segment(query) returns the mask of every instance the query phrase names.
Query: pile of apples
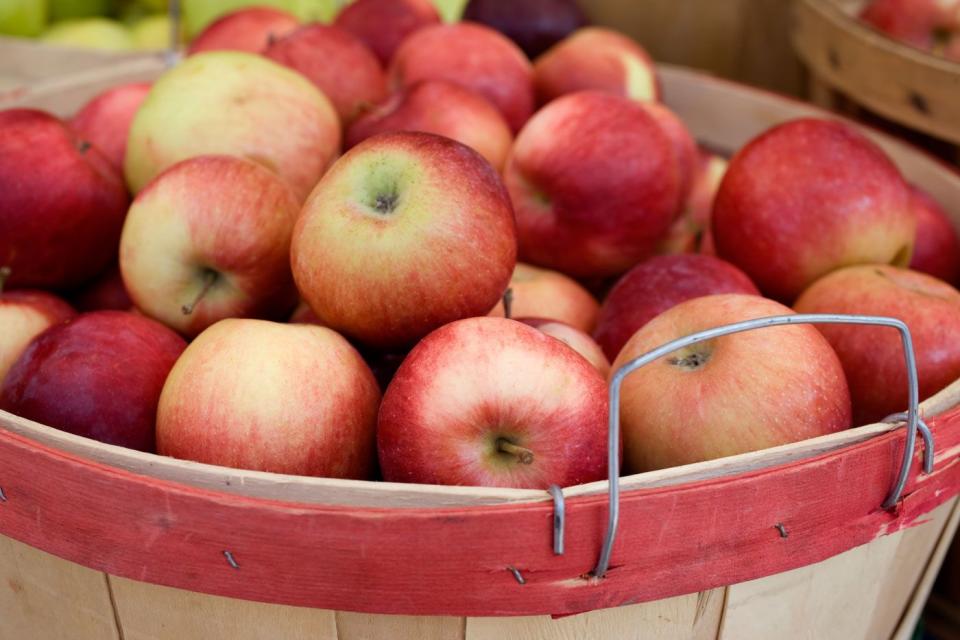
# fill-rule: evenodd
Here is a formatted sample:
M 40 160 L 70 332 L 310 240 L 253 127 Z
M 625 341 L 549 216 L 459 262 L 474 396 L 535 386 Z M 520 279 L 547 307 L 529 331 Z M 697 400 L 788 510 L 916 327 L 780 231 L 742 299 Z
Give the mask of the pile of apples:
M 862 10 L 859 16 L 863 21 L 898 41 L 960 62 L 960 0 L 870 0 Z
M 68 122 L 32 109 L 0 112 L 0 261 L 8 286 L 0 301 L 0 409 L 107 443 L 208 463 L 281 473 L 408 482 L 538 488 L 589 482 L 606 476 L 609 375 L 627 362 L 670 340 L 722 324 L 801 311 L 884 315 L 903 318 L 913 331 L 924 398 L 960 377 L 959 242 L 946 214 L 932 198 L 907 184 L 883 152 L 854 129 L 834 120 L 802 119 L 771 128 L 727 159 L 698 147 L 682 121 L 661 102 L 656 69 L 641 45 L 609 29 L 580 28 L 531 61 L 512 41 L 479 23 L 443 24 L 428 0 L 357 0 L 330 26 L 312 23 L 278 35 L 282 11 L 247 8 L 216 21 L 193 43 L 189 56 L 153 83 L 118 86 L 95 98 Z M 888 328 L 782 326 L 722 337 L 675 352 L 627 377 L 620 409 L 625 469 L 631 473 L 736 454 L 834 432 L 905 410 L 907 387 L 899 336 Z

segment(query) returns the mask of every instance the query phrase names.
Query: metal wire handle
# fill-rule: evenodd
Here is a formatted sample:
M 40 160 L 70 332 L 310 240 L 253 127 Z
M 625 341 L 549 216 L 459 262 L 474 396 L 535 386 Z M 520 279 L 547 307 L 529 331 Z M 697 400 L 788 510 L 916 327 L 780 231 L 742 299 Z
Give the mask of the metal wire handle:
M 597 564 L 592 573 L 595 578 L 602 578 L 608 570 L 619 519 L 619 484 L 620 466 L 619 451 L 621 386 L 625 377 L 634 371 L 679 349 L 715 338 L 759 328 L 800 324 L 851 324 L 884 326 L 898 329 L 902 339 L 908 378 L 908 409 L 906 413 L 907 435 L 902 464 L 896 483 L 881 508 L 888 509 L 898 501 L 908 479 L 916 444 L 916 435 L 919 425 L 919 397 L 915 355 L 910 330 L 904 322 L 890 317 L 834 314 L 793 314 L 748 320 L 707 330 L 674 340 L 632 360 L 616 371 L 611 381 L 609 392 L 608 469 L 609 492 L 608 497 L 608 524 L 604 542 Z M 928 429 L 924 428 L 925 458 L 925 471 L 932 471 L 933 453 L 933 438 Z

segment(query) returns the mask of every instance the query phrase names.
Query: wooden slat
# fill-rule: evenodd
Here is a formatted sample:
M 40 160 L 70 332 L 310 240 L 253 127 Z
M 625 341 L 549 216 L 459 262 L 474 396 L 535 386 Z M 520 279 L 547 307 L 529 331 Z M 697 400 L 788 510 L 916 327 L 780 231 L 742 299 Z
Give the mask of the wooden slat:
M 0 640 L 121 640 L 118 635 L 105 574 L 60 559 L 8 538 L 0 537 Z
M 729 587 L 720 640 L 764 640 L 802 636 L 826 640 L 872 640 L 888 637 L 896 627 L 933 550 L 956 506 L 956 500 L 950 500 L 925 517 L 926 523 L 916 528 L 879 538 L 869 544 L 846 552 L 820 563 Z
M 465 619 L 456 617 L 395 616 L 344 612 L 337 612 L 336 617 L 338 640 L 464 640 Z
M 719 589 L 642 604 L 602 610 L 554 619 L 548 616 L 536 616 L 505 618 L 467 618 L 466 640 L 582 640 L 586 638 L 610 640 L 715 640 L 724 602 L 724 588 Z
M 128 580 L 111 576 L 110 579 L 124 640 L 338 640 L 334 611 L 263 604 L 207 595 Z M 70 640 L 93 640 L 99 636 L 77 636 L 70 636 Z

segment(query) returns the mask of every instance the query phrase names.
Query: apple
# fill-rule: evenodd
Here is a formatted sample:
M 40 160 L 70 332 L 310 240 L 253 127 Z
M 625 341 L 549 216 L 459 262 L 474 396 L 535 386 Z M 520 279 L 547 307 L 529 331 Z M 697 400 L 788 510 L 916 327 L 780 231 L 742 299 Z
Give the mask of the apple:
M 120 242 L 120 271 L 130 296 L 139 310 L 185 335 L 194 336 L 221 319 L 232 317 L 267 317 L 288 314 L 298 300 L 289 267 L 290 238 L 300 205 L 290 189 L 270 171 L 251 161 L 228 156 L 199 156 L 179 163 L 166 170 L 137 195 L 130 208 Z
M 241 52 L 226 51 L 202 53 L 188 57 L 157 80 L 135 117 L 130 129 L 125 166 L 127 182 L 133 192 L 137 192 L 162 171 L 177 162 L 197 155 L 222 154 L 242 156 L 266 166 L 288 182 L 300 200 L 304 200 L 338 152 L 340 144 L 340 123 L 335 110 L 327 98 L 302 75 L 257 55 Z
M 475 151 L 451 139 L 420 132 L 398 132 L 373 136 L 344 154 L 317 185 L 302 210 L 293 233 L 291 261 L 295 281 L 304 300 L 327 325 L 370 347 L 385 349 L 407 346 L 436 328 L 451 321 L 488 312 L 506 289 L 516 258 L 516 236 L 510 199 L 494 169 Z
M 575 0 L 526 0 L 520 3 L 513 0 L 471 0 L 466 6 L 463 19 L 479 23 L 499 31 L 516 43 L 532 59 L 573 32 L 587 24 L 587 20 Z
M 386 96 L 386 77 L 379 61 L 361 41 L 345 30 L 319 24 L 310 24 L 270 43 L 263 53 L 267 58 L 301 73 L 317 86 L 331 101 L 344 124 L 348 124 Z
M 384 65 L 388 65 L 402 41 L 415 31 L 424 27 L 440 23 L 440 17 L 430 0 L 357 0 L 344 7 L 336 17 L 334 25 L 351 33 L 365 43 L 375 54 Z
M 184 340 L 171 330 L 148 318 L 122 311 L 100 311 L 84 314 L 48 329 L 33 340 L 8 373 L 0 390 L 0 409 L 65 431 L 111 444 L 149 452 L 154 450 L 156 413 L 161 390 L 168 373 L 186 346 Z
M 795 325 L 763 328 L 725 336 L 686 347 L 629 374 L 622 384 L 620 412 L 626 472 L 635 473 L 688 464 L 763 449 L 832 433 L 852 426 L 850 394 L 838 356 L 813 325 Z M 772 300 L 753 295 L 725 294 L 690 299 L 657 316 L 631 337 L 612 365 L 614 373 L 632 360 L 678 338 L 731 323 L 792 313 L 790 309 Z
M 718 294 L 760 294 L 747 275 L 731 264 L 711 256 L 692 254 L 679 254 L 654 257 L 637 265 L 618 280 L 603 302 L 594 336 L 609 359 L 615 359 L 631 336 L 660 314 L 689 299 Z
M 49 327 L 65 321 L 76 315 L 72 307 L 64 301 L 49 293 L 36 290 L 25 290 L 3 291 L 3 282 L 8 274 L 0 270 L 0 326 L 4 327 L 0 335 L 0 383 L 2 383 L 7 373 L 34 337 Z
M 613 30 L 597 27 L 586 27 L 580 29 L 539 56 L 534 62 L 534 79 L 538 101 L 543 104 L 567 94 L 585 90 L 597 90 L 644 102 L 658 101 L 660 94 L 659 83 L 653 62 L 648 53 L 634 40 Z
M 861 11 L 860 18 L 872 26 L 899 41 L 924 49 L 929 49 L 933 46 L 936 32 L 947 25 L 946 5 L 957 3 L 951 1 L 945 2 L 941 0 L 872 0 Z
M 535 115 L 517 137 L 503 176 L 516 211 L 521 260 L 579 277 L 613 276 L 621 273 L 651 254 L 668 232 L 680 204 L 681 172 L 673 141 L 660 124 L 640 103 L 602 92 L 579 92 L 554 100 Z
M 430 26 L 420 29 L 404 40 L 391 61 L 389 73 L 394 86 L 408 86 L 422 80 L 445 80 L 458 84 L 487 98 L 502 114 L 515 134 L 534 112 L 533 76 L 530 62 L 518 47 L 499 33 L 480 24 L 464 23 Z
M 837 313 L 874 315 L 898 318 L 907 324 L 912 336 L 916 358 L 921 402 L 960 377 L 960 345 L 955 338 L 960 332 L 960 293 L 950 285 L 926 274 L 886 265 L 859 265 L 832 272 L 815 282 L 796 300 L 795 309 L 801 313 Z M 860 424 L 876 422 L 893 413 L 906 411 L 908 402 L 906 369 L 901 339 L 898 333 L 890 328 L 847 325 L 824 325 L 819 327 L 839 355 L 849 382 L 855 420 Z
M 946 212 L 934 198 L 918 187 L 910 185 L 910 202 L 917 218 L 917 231 L 914 249 L 909 268 L 918 271 L 926 273 L 952 284 L 960 282 L 960 240 L 950 218 Z
M 907 266 L 912 253 L 917 224 L 916 217 L 909 204 L 908 189 L 897 168 L 880 149 L 852 127 L 838 121 L 804 118 L 777 125 L 752 140 L 732 158 L 715 200 L 711 225 L 717 255 L 740 267 L 768 297 L 791 302 L 813 281 L 840 267 L 857 264 L 882 263 Z
M 0 267 L 9 267 L 12 272 L 7 283 L 13 287 L 68 288 L 82 283 L 104 270 L 116 256 L 116 249 L 129 199 L 122 181 L 107 159 L 88 143 L 79 139 L 73 131 L 57 118 L 44 112 L 26 109 L 0 110 L 0 212 Z
M 610 372 L 610 363 L 600 347 L 587 333 L 568 324 L 555 320 L 540 318 L 516 318 L 517 321 L 532 327 L 551 337 L 561 341 L 587 360 L 606 379 Z
M 509 281 L 511 317 L 535 317 L 560 321 L 584 332 L 592 332 L 596 324 L 599 311 L 599 305 L 596 299 L 578 282 L 561 273 L 522 263 L 517 263 Z M 498 317 L 504 317 L 504 307 L 502 299 L 487 315 Z
M 513 137 L 509 127 L 499 111 L 482 96 L 451 82 L 426 80 L 401 89 L 352 123 L 346 132 L 345 147 L 350 148 L 373 135 L 396 131 L 421 131 L 451 138 L 476 150 L 498 171 L 503 169 L 513 142 Z
M 50 26 L 40 37 L 41 42 L 61 47 L 104 50 L 111 51 L 132 51 L 135 47 L 131 32 L 121 23 L 107 18 L 97 17 L 61 21 Z
M 118 172 L 122 172 L 129 131 L 134 116 L 150 90 L 150 83 L 131 83 L 117 86 L 100 93 L 88 102 L 70 119 L 69 124 L 80 136 L 94 144 L 110 161 Z
M 680 170 L 680 188 L 679 199 L 676 210 L 681 213 L 685 205 L 698 172 L 699 164 L 699 153 L 697 145 L 689 131 L 679 117 L 668 108 L 659 103 L 647 102 L 642 105 L 656 120 L 660 124 L 671 140 Z
M 76 309 L 82 312 L 102 310 L 119 310 L 128 311 L 133 309 L 133 303 L 124 285 L 118 265 L 114 265 L 105 272 L 70 296 L 70 301 Z
M 231 319 L 218 322 L 197 337 L 178 360 L 162 389 L 157 417 L 157 447 L 159 454 L 223 466 L 298 475 L 361 479 L 369 477 L 374 456 L 375 427 L 380 394 L 374 377 L 355 349 L 338 333 L 320 326 L 280 324 L 261 320 Z
M 36 36 L 42 32 L 47 21 L 48 13 L 47 3 L 36 0 L 4 0 L 0 5 L 0 34 L 29 37 Z
M 172 44 L 171 37 L 173 27 L 168 14 L 146 16 L 138 20 L 129 27 L 136 49 L 152 51 L 170 49 Z
M 385 481 L 544 489 L 551 485 L 572 486 L 605 478 L 607 465 L 607 391 L 604 379 L 590 363 L 561 342 L 533 328 L 512 320 L 484 317 L 461 320 L 441 327 L 424 338 L 405 359 L 385 392 L 378 419 L 377 438 L 380 465 Z
M 191 43 L 188 49 L 188 55 L 208 51 L 231 50 L 259 53 L 272 42 L 291 33 L 300 27 L 300 21 L 293 15 L 283 10 L 267 7 L 249 7 L 225 14 L 207 26 Z
M 49 6 L 48 10 L 51 21 L 60 21 L 75 18 L 95 17 L 109 14 L 113 4 L 111 0 L 46 0 Z
M 313 324 L 323 326 L 323 323 L 317 315 L 313 311 L 306 302 L 301 300 L 297 305 L 287 322 L 297 324 Z
M 184 27 L 188 38 L 194 38 L 213 22 L 226 14 L 246 8 L 257 7 L 278 9 L 291 14 L 304 23 L 319 21 L 328 22 L 338 6 L 342 4 L 342 0 L 180 0 Z
M 728 165 L 725 158 L 700 149 L 691 188 L 681 215 L 674 223 L 658 250 L 659 253 L 667 254 L 699 252 L 714 256 L 712 237 L 710 230 L 710 216 L 715 197 Z

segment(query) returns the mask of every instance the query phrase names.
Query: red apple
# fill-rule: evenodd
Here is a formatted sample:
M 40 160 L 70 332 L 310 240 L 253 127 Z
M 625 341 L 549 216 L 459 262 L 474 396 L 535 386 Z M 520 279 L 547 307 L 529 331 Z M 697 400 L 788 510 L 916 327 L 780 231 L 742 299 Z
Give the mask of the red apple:
M 681 349 L 632 373 L 623 381 L 620 412 L 626 471 L 641 472 L 703 461 L 786 444 L 846 429 L 851 425 L 850 395 L 839 359 L 822 335 L 811 324 L 763 328 L 717 338 Z M 693 299 L 674 306 L 648 323 L 628 341 L 612 366 L 612 371 L 670 341 L 714 327 L 747 320 L 792 313 L 790 309 L 774 301 L 752 295 L 724 294 Z
M 336 332 L 319 326 L 279 324 L 260 320 L 231 319 L 213 325 L 194 340 L 171 371 L 160 397 L 157 419 L 157 449 L 160 454 L 223 466 L 289 474 L 362 479 L 369 476 L 374 456 L 374 432 L 380 394 L 370 370 L 353 347 Z
M 453 320 L 487 313 L 506 289 L 516 258 L 516 237 L 510 200 L 496 172 L 479 154 L 458 142 L 428 133 L 402 132 L 374 136 L 344 154 L 323 178 L 305 204 L 294 231 L 291 252 L 293 274 L 302 297 L 324 323 L 369 346 L 380 348 L 400 347 L 411 344 L 434 329 Z
M 440 23 L 440 18 L 431 0 L 356 0 L 344 8 L 335 18 L 335 26 L 350 32 L 364 42 L 378 57 L 384 65 L 389 64 L 401 42 L 415 31 L 424 27 Z
M 504 175 L 516 213 L 521 258 L 527 262 L 553 268 L 578 277 L 610 276 L 621 273 L 652 253 L 670 227 L 680 202 L 681 172 L 671 137 L 641 104 L 613 95 L 597 92 L 580 92 L 557 99 L 539 111 L 518 136 Z
M 390 77 L 395 86 L 408 86 L 422 80 L 444 80 L 458 84 L 487 98 L 503 115 L 513 132 L 518 132 L 534 111 L 534 94 L 532 69 L 529 61 L 518 47 L 499 33 L 481 25 L 463 22 L 455 24 L 430 26 L 419 30 L 404 41 L 396 53 L 390 65 Z
M 699 169 L 699 153 L 697 145 L 687 128 L 677 115 L 661 104 L 651 102 L 642 104 L 644 108 L 654 117 L 668 135 L 674 147 L 674 151 L 680 168 L 680 198 L 676 208 L 678 212 L 682 211 L 691 190 Z
M 615 359 L 629 339 L 656 316 L 689 299 L 718 294 L 748 294 L 759 295 L 757 288 L 743 272 L 729 263 L 711 256 L 692 254 L 680 254 L 654 257 L 634 267 L 619 280 L 604 300 L 594 336 L 608 358 Z
M 814 283 L 796 302 L 795 309 L 802 313 L 836 313 L 887 316 L 901 319 L 910 328 L 917 360 L 920 400 L 925 399 L 960 377 L 960 293 L 950 285 L 925 274 L 884 265 L 861 265 L 835 271 Z M 858 424 L 871 423 L 907 409 L 907 377 L 901 337 L 891 328 L 844 325 L 824 325 L 819 327 L 839 355 L 849 382 L 855 419 Z
M 82 138 L 91 142 L 104 154 L 118 172 L 122 172 L 129 130 L 134 116 L 151 88 L 150 83 L 130 83 L 111 88 L 99 94 L 90 101 L 70 120 L 69 124 Z
M 923 272 L 950 283 L 957 283 L 960 278 L 960 240 L 948 214 L 932 196 L 916 186 L 910 186 L 910 201 L 917 219 L 917 231 L 913 255 L 909 266 L 912 270 Z
M 657 101 L 660 95 L 659 84 L 653 61 L 645 49 L 632 39 L 613 30 L 597 27 L 586 27 L 577 31 L 538 57 L 534 65 L 534 78 L 538 101 L 543 104 L 567 94 L 585 90 L 599 90 L 635 100 L 649 102 Z
M 384 102 L 356 120 L 347 130 L 345 145 L 348 149 L 373 135 L 397 131 L 421 131 L 451 138 L 476 150 L 497 170 L 502 170 L 513 142 L 513 137 L 509 127 L 497 109 L 483 97 L 451 82 L 430 80 L 416 83 L 395 93 Z
M 61 323 L 75 316 L 76 312 L 64 301 L 50 293 L 34 290 L 2 291 L 4 274 L 0 271 L 0 327 L 4 327 L 0 334 L 0 385 L 7 373 L 29 344 L 37 335 L 51 326 Z
M 599 305 L 594 297 L 578 282 L 558 272 L 517 262 L 509 283 L 511 294 L 511 317 L 533 317 L 558 320 L 584 332 L 591 332 L 596 324 L 599 311 Z M 504 307 L 502 299 L 487 315 L 498 317 L 504 317 Z
M 587 20 L 575 0 L 525 0 L 521 3 L 514 0 L 469 0 L 462 19 L 483 24 L 502 33 L 516 43 L 529 57 L 535 57 L 579 28 L 587 24 Z
M 174 165 L 156 178 L 133 200 L 120 243 L 120 267 L 125 286 L 139 310 L 190 337 L 216 322 L 227 317 L 271 317 L 285 315 L 295 306 L 297 297 L 289 267 L 290 238 L 299 210 L 298 200 L 278 177 L 254 162 L 227 156 L 199 156 Z
M 80 315 L 73 319 L 49 328 L 31 343 L 13 366 L 0 389 L 0 408 L 26 418 L 72 433 L 107 443 L 144 451 L 154 451 L 156 412 L 161 390 L 168 373 L 186 345 L 183 339 L 166 327 L 148 318 L 121 311 L 100 311 Z
M 104 270 L 116 256 L 116 248 L 129 199 L 122 181 L 105 157 L 87 142 L 80 140 L 73 131 L 57 118 L 44 112 L 25 109 L 0 110 L 0 264 L 12 270 L 7 284 L 13 287 L 66 288 L 80 284 Z
M 102 310 L 119 310 L 128 311 L 133 307 L 133 303 L 124 285 L 118 265 L 114 265 L 82 289 L 70 296 L 70 300 L 77 309 L 82 312 Z
M 348 124 L 386 96 L 386 76 L 377 58 L 360 40 L 345 30 L 315 23 L 304 27 L 270 44 L 263 52 L 266 57 L 303 74 L 330 99 L 344 124 Z
M 387 481 L 547 489 L 550 484 L 568 486 L 603 479 L 607 471 L 607 391 L 604 379 L 589 362 L 557 340 L 519 322 L 494 318 L 472 318 L 445 325 L 422 340 L 402 363 L 384 396 L 378 419 L 377 440 L 381 470 Z
M 323 322 L 319 318 L 313 311 L 306 302 L 301 300 L 288 320 L 289 323 L 298 324 L 313 324 L 323 326 Z
M 249 7 L 228 13 L 208 25 L 190 44 L 188 54 L 194 54 L 206 51 L 231 50 L 258 53 L 275 40 L 281 38 L 294 31 L 300 26 L 299 20 L 290 13 L 272 7 Z
M 924 49 L 929 49 L 933 46 L 935 34 L 941 27 L 945 27 L 945 4 L 957 4 L 951 0 L 944 2 L 940 0 L 873 0 L 863 8 L 860 16 L 862 20 L 897 40 Z
M 137 114 L 131 127 L 125 164 L 127 182 L 133 192 L 137 192 L 162 171 L 179 161 L 200 155 L 223 154 L 245 157 L 269 168 L 289 183 L 302 202 L 338 153 L 340 144 L 340 121 L 330 101 L 304 76 L 260 56 L 242 52 L 224 51 L 197 54 L 186 59 L 157 80 Z
M 610 372 L 610 363 L 600 347 L 588 334 L 566 323 L 554 320 L 541 318 L 517 318 L 517 321 L 537 329 L 543 333 L 559 340 L 571 348 L 587 360 L 606 379 Z
M 916 218 L 908 203 L 908 189 L 896 167 L 880 149 L 846 123 L 808 118 L 793 121 L 774 127 L 750 142 L 733 157 L 717 194 L 712 217 L 712 232 L 718 255 L 743 269 L 767 296 L 792 302 L 809 284 L 825 274 L 843 266 L 868 263 L 885 263 L 905 266 L 910 260 L 916 232 Z
M 716 194 L 728 165 L 727 160 L 721 157 L 705 151 L 699 151 L 697 163 L 690 192 L 680 217 L 676 220 L 657 251 L 666 254 L 702 252 L 708 255 L 714 255 L 712 236 L 710 232 L 710 216 Z

